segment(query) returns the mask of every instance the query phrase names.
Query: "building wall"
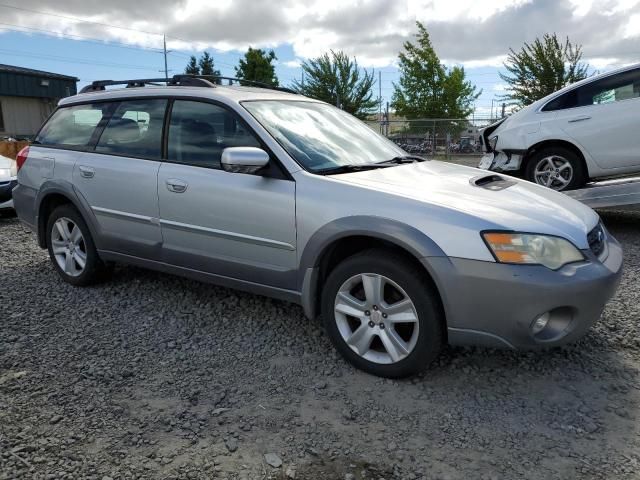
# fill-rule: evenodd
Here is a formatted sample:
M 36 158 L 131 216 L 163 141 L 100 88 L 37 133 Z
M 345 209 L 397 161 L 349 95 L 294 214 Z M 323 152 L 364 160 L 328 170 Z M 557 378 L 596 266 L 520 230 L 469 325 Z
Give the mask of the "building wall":
M 52 99 L 40 98 L 0 96 L 0 108 L 2 116 L 2 120 L 0 123 L 0 136 L 33 136 L 55 108 L 58 100 Z

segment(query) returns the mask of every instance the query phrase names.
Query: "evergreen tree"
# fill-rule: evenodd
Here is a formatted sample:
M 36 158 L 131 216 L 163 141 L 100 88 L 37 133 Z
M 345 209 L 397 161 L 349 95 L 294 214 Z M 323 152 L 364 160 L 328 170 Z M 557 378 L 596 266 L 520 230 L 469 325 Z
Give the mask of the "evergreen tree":
M 538 38 L 531 44 L 525 43 L 521 50 L 516 53 L 512 48 L 504 65 L 508 73 L 504 74 L 500 73 L 500 77 L 509 85 L 507 89 L 508 93 L 504 98 L 521 107 L 528 105 L 574 82 L 587 78 L 588 64 L 581 63 L 582 55 L 582 47 L 571 43 L 567 37 L 563 44 L 555 34 L 544 34 L 542 39 Z
M 293 88 L 303 95 L 333 104 L 361 119 L 365 119 L 374 112 L 378 104 L 378 100 L 373 98 L 373 92 L 374 74 L 358 67 L 357 61 L 348 57 L 343 51 L 336 52 L 332 51 L 317 58 L 305 61 L 302 66 L 305 78 L 304 82 L 294 79 Z
M 278 59 L 272 49 L 268 52 L 261 49 L 254 49 L 250 47 L 243 57 L 239 61 L 239 65 L 235 67 L 236 75 L 238 78 L 260 82 L 273 86 L 279 85 L 274 66 L 272 62 Z
M 198 75 L 200 74 L 200 69 L 198 65 L 196 57 L 192 55 L 185 69 L 185 74 Z

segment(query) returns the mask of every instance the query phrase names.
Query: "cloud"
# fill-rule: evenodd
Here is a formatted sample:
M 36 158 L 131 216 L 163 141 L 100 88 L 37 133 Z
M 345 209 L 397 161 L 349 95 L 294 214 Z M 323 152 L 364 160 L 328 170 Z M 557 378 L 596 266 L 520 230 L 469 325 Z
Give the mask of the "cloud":
M 437 52 L 448 63 L 462 64 L 469 68 L 501 65 L 510 47 L 516 49 L 546 32 L 557 32 L 561 37 L 569 36 L 574 43 L 582 44 L 585 56 L 602 66 L 604 59 L 609 66 L 639 61 L 640 53 L 637 45 L 640 32 L 640 0 L 455 0 L 282 0 L 278 2 L 247 0 L 110 0 L 107 9 L 103 0 L 56 0 L 54 9 L 37 0 L 22 0 L 18 7 L 29 10 L 47 11 L 54 15 L 43 15 L 19 9 L 0 8 L 5 23 L 154 47 L 161 46 L 161 33 L 166 33 L 170 48 L 197 50 L 212 48 L 225 51 L 245 49 L 249 46 L 268 48 L 290 45 L 296 58 L 303 59 L 319 55 L 331 49 L 340 49 L 357 58 L 361 66 L 380 67 L 394 64 L 404 42 L 413 38 L 416 19 L 426 24 Z M 79 22 L 69 17 L 79 17 L 102 25 Z M 106 25 L 119 25 L 130 30 L 115 28 Z M 293 67 L 298 64 L 290 61 L 283 64 Z

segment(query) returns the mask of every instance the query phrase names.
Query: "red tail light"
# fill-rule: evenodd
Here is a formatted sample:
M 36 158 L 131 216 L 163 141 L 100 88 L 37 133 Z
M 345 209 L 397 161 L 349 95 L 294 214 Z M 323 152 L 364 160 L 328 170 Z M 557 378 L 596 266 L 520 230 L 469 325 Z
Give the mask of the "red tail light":
M 19 171 L 24 164 L 27 159 L 29 151 L 29 146 L 25 146 L 17 155 L 16 160 L 17 167 L 17 171 Z

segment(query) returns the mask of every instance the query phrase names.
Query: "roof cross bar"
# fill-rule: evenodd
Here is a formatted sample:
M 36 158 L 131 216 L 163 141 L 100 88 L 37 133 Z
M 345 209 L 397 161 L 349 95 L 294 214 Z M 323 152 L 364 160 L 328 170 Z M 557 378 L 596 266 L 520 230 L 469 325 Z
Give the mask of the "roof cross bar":
M 291 89 L 285 87 L 273 86 L 267 83 L 258 81 L 248 80 L 240 78 L 223 76 L 211 75 L 176 74 L 178 75 L 174 75 L 174 79 L 190 78 L 195 79 L 204 79 L 218 83 L 217 80 L 227 80 L 231 85 L 231 82 L 237 82 L 243 86 L 256 86 L 262 88 L 296 94 L 299 93 Z
M 143 87 L 147 85 L 158 85 L 163 83 L 167 85 L 194 86 L 207 87 L 212 88 L 216 86 L 213 83 L 203 78 L 195 78 L 183 75 L 176 75 L 170 78 L 131 79 L 127 80 L 101 80 L 95 81 L 81 89 L 79 93 L 85 93 L 105 90 L 107 86 L 122 85 L 126 85 L 126 88 Z

